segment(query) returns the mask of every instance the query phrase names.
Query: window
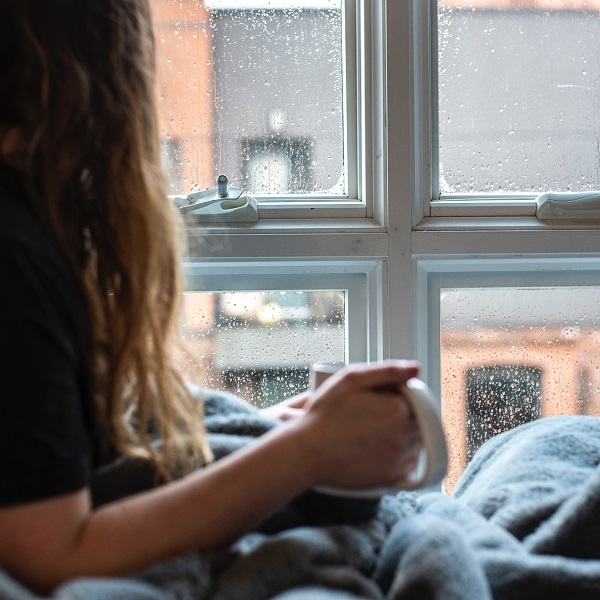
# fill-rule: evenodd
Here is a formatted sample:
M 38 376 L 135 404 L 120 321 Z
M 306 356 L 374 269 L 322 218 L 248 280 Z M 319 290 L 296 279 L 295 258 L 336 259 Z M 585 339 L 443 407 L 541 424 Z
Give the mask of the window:
M 364 361 L 377 352 L 377 339 L 369 330 L 368 323 L 378 320 L 378 304 L 368 298 L 369 280 L 378 277 L 379 266 L 365 263 L 360 272 L 348 273 L 347 267 L 325 263 L 309 267 L 304 263 L 248 265 L 243 263 L 211 264 L 203 261 L 186 263 L 184 267 L 188 289 L 184 298 L 183 330 L 188 342 L 194 350 L 202 365 L 201 382 L 208 387 L 230 390 L 256 406 L 264 407 L 299 393 L 307 388 L 311 363 L 322 361 L 337 363 Z
M 343 9 L 343 0 L 319 0 L 296 2 L 292 0 L 229 2 L 218 0 L 175 2 L 171 0 L 152 0 L 152 6 L 158 35 L 160 106 L 163 119 L 161 126 L 164 142 L 176 136 L 180 143 L 180 167 L 183 177 L 172 185 L 173 193 L 187 193 L 214 186 L 217 175 L 224 172 L 233 184 L 244 184 L 248 192 L 263 198 L 271 196 L 310 195 L 313 202 L 329 198 L 350 198 L 357 184 L 348 184 L 348 168 L 356 159 L 348 155 L 356 145 L 356 127 L 346 124 L 354 105 L 355 91 L 348 92 L 357 81 L 353 63 L 344 60 L 344 51 L 354 52 L 352 38 L 345 38 L 345 27 L 353 27 L 352 13 Z
M 173 195 L 213 186 L 220 171 L 258 197 L 259 222 L 211 225 L 190 221 L 188 231 L 187 288 L 189 295 L 243 293 L 269 300 L 284 293 L 298 299 L 304 294 L 343 294 L 344 357 L 351 361 L 413 356 L 422 362 L 422 376 L 441 399 L 451 452 L 450 487 L 475 447 L 491 433 L 537 416 L 570 412 L 598 415 L 598 323 L 583 326 L 583 313 L 558 326 L 538 311 L 537 338 L 560 341 L 532 347 L 522 343 L 524 329 L 517 317 L 537 307 L 570 307 L 586 295 L 592 299 L 585 318 L 599 314 L 596 292 L 600 281 L 600 220 L 548 221 L 536 218 L 536 195 L 546 191 L 585 191 L 600 188 L 599 136 L 600 8 L 599 0 L 406 0 L 257 0 L 231 1 L 153 0 L 160 53 L 161 128 L 165 139 L 178 140 L 171 152 L 180 168 Z M 297 387 L 305 381 L 294 365 L 231 366 L 219 370 L 219 385 L 250 390 L 257 402 L 293 391 L 272 388 L 282 375 Z M 500 374 L 520 382 L 488 406 L 480 400 Z M 469 304 L 460 328 L 447 321 L 448 314 Z M 232 338 L 257 324 L 246 316 L 232 328 Z M 547 386 L 558 380 L 553 406 L 549 413 Z M 511 329 L 496 318 L 512 306 Z M 562 376 L 555 357 L 559 351 L 570 376 Z M 483 340 L 503 340 L 503 346 L 483 345 Z
M 589 2 L 483 2 L 479 0 L 438 2 L 438 99 L 440 195 L 491 193 L 536 194 L 548 191 L 584 191 L 599 189 L 600 179 L 598 146 L 600 133 L 597 120 L 600 68 L 597 58 L 600 47 L 598 10 Z
M 581 261 L 577 269 L 567 261 L 562 264 L 556 259 L 543 263 L 532 259 L 499 261 L 479 259 L 476 265 L 471 263 L 471 272 L 452 272 L 453 267 L 464 269 L 465 265 L 446 265 L 442 274 L 439 263 L 421 274 L 432 299 L 429 304 L 430 321 L 439 323 L 439 328 L 430 330 L 428 350 L 439 362 L 443 420 L 448 436 L 451 461 L 446 487 L 450 489 L 479 446 L 493 435 L 538 418 L 564 414 L 600 415 L 600 292 L 597 260 Z
M 346 313 L 346 291 L 318 291 L 284 290 L 285 291 L 225 292 L 221 293 L 187 292 L 184 302 L 184 334 L 202 363 L 203 379 L 205 386 L 229 391 L 260 407 L 265 407 L 301 392 L 308 387 L 310 365 L 321 360 L 343 364 L 347 358 L 345 317 Z

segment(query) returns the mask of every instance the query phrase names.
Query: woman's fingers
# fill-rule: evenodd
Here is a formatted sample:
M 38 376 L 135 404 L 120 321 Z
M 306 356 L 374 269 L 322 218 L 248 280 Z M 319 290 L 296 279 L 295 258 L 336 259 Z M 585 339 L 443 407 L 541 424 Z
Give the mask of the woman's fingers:
M 359 487 L 392 483 L 408 476 L 417 465 L 422 444 L 421 435 L 409 403 L 400 391 L 407 381 L 418 374 L 418 364 L 410 361 L 391 361 L 378 365 L 353 365 L 336 373 L 323 383 L 314 394 L 314 400 L 307 414 L 309 419 L 315 417 L 319 424 L 317 428 L 325 443 L 322 455 L 324 483 L 353 487 Z
M 312 399 L 312 394 L 308 391 L 261 410 L 262 414 L 272 419 L 286 421 L 303 416 L 308 408 L 310 400 Z
M 412 361 L 395 360 L 376 364 L 356 364 L 347 366 L 330 377 L 319 389 L 329 389 L 336 387 L 341 392 L 346 393 L 353 390 L 377 389 L 383 391 L 396 391 L 410 379 L 417 376 L 419 372 L 419 363 Z

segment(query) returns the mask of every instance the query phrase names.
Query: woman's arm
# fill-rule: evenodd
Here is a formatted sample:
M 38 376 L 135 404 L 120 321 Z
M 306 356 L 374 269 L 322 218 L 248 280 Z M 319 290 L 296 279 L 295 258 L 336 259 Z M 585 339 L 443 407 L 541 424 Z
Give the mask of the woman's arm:
M 218 547 L 233 541 L 301 492 L 319 484 L 360 487 L 387 483 L 401 478 L 414 466 L 420 439 L 406 403 L 398 393 L 377 391 L 381 387 L 398 386 L 417 374 L 417 365 L 397 361 L 374 367 L 355 367 L 334 375 L 313 394 L 309 409 L 302 418 L 291 420 L 258 439 L 243 449 L 183 479 L 146 493 L 92 511 L 87 489 L 46 501 L 0 509 L 0 564 L 34 589 L 48 591 L 75 576 L 119 575 L 141 568 L 161 559 L 193 549 L 204 550 Z

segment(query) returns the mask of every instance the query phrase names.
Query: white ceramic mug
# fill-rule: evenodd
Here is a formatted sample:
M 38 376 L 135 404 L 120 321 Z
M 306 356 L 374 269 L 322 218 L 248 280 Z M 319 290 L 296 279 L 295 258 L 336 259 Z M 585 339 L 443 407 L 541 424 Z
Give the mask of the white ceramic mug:
M 445 437 L 442 425 L 439 404 L 429 387 L 420 379 L 412 378 L 401 389 L 401 393 L 409 404 L 417 421 L 423 440 L 423 447 L 416 469 L 406 478 L 398 481 L 391 485 L 380 487 L 360 489 L 348 489 L 329 486 L 318 486 L 318 491 L 334 495 L 350 497 L 375 498 L 387 493 L 392 493 L 402 490 L 413 490 L 435 486 L 441 482 L 446 473 L 448 464 L 448 455 Z M 327 363 L 315 363 L 311 370 L 311 388 L 316 389 L 330 376 L 344 366 Z

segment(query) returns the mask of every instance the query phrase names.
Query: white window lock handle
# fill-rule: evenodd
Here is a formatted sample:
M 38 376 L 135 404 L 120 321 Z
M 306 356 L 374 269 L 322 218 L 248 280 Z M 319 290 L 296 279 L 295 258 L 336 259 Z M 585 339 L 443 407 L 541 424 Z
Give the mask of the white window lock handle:
M 258 222 L 258 209 L 256 200 L 251 196 L 245 194 L 242 188 L 228 186 L 228 178 L 224 175 L 219 175 L 216 188 L 212 188 L 189 194 L 184 198 L 175 199 L 180 211 L 188 219 L 200 222 L 207 223 Z
M 537 197 L 536 202 L 537 206 L 536 211 L 537 218 L 541 220 L 560 219 L 566 220 L 579 219 L 596 219 L 600 220 L 600 191 L 592 191 L 588 192 L 547 192 Z

